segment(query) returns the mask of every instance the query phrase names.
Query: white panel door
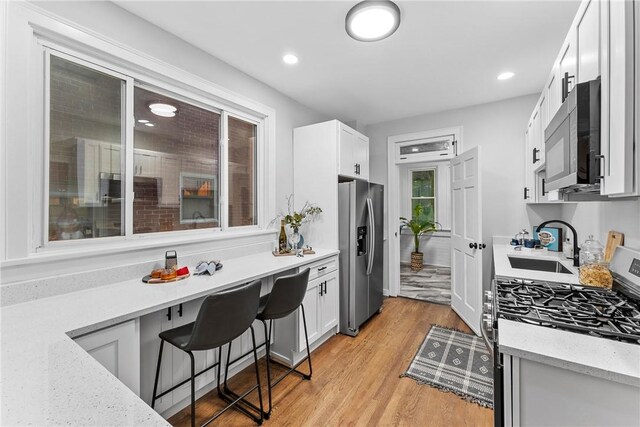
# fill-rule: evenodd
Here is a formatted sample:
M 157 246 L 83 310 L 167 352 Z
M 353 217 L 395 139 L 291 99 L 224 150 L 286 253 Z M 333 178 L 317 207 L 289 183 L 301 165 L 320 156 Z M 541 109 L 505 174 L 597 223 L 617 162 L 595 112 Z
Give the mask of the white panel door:
M 357 143 L 357 139 L 354 131 L 347 127 L 340 124 L 339 149 L 339 174 L 345 176 L 356 177 L 355 147 Z
M 308 340 L 310 344 L 319 338 L 322 334 L 321 330 L 319 304 L 320 295 L 319 294 L 320 290 L 319 283 L 322 281 L 318 278 L 308 282 L 307 291 L 303 300 L 307 328 Z M 303 326 L 302 310 L 298 308 L 298 345 L 297 352 L 306 349 L 306 344 Z
M 452 287 L 452 308 L 476 334 L 480 335 L 482 281 L 482 217 L 480 163 L 480 147 L 476 147 L 463 153 L 451 161 L 452 181 L 452 230 L 451 235 L 452 255 L 451 259 Z
M 92 356 L 103 366 L 136 394 L 140 396 L 140 333 L 138 320 L 134 319 L 75 339 L 75 342 Z
M 324 286 L 322 295 L 319 300 L 320 304 L 321 334 L 325 333 L 338 324 L 338 307 L 339 303 L 338 294 L 339 290 L 338 285 L 337 272 L 336 272 L 323 276 L 320 285 Z

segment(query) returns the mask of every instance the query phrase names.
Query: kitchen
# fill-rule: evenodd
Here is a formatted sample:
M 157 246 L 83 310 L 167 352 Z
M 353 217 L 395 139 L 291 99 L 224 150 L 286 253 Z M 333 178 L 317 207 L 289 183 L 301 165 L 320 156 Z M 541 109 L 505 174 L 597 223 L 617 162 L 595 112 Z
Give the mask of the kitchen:
M 266 341 L 274 358 L 312 376 L 310 381 L 292 374 L 273 387 L 273 414 L 264 424 L 490 425 L 498 413 L 501 425 L 640 425 L 638 343 L 553 330 L 497 316 L 497 350 L 512 364 L 493 394 L 501 401 L 482 406 L 398 375 L 404 374 L 432 324 L 463 330 L 482 346 L 483 293 L 505 277 L 579 284 L 577 269 L 559 252 L 522 247 L 543 221 L 562 220 L 577 230 L 550 223 L 580 246 L 592 235 L 603 244 L 612 230 L 625 235 L 610 264 L 616 282 L 637 283 L 637 276 L 627 274 L 640 247 L 640 224 L 637 67 L 639 9 L 637 2 L 590 2 L 394 2 L 402 17 L 394 33 L 380 41 L 363 42 L 344 31 L 354 2 L 203 2 L 181 6 L 174 2 L 3 2 L 0 6 L 2 24 L 2 191 L 1 206 L 2 424 L 143 425 L 190 424 L 189 383 L 151 403 L 156 369 L 161 371 L 160 390 L 189 378 L 189 359 L 177 349 L 167 350 L 159 364 L 160 333 L 194 320 L 205 297 L 262 278 L 263 296 L 280 277 L 310 267 L 304 315 L 275 320 L 274 338 L 267 340 L 260 320 L 254 323 L 265 408 L 272 389 L 266 386 Z M 452 282 L 451 307 L 398 298 L 401 243 L 395 232 L 403 215 L 395 143 L 433 132 L 456 135 L 444 159 L 453 165 L 477 163 L 477 183 L 450 179 L 451 195 L 462 185 L 477 190 L 462 210 L 452 196 L 449 229 L 443 230 Z M 549 168 L 565 166 L 546 134 L 558 112 L 577 94 L 576 87 L 600 78 L 599 152 L 585 156 L 591 174 L 572 184 L 554 183 Z M 350 246 L 342 246 L 343 185 L 363 181 L 384 185 L 382 213 L 369 215 L 367 203 L 353 243 L 376 281 L 368 281 L 383 302 L 346 327 Z M 609 389 L 607 405 L 625 405 L 627 411 L 587 409 L 571 398 L 571 412 L 540 407 L 554 402 L 532 393 L 525 348 L 539 355 L 534 364 L 566 369 L 575 391 Z M 285 214 L 302 209 L 307 201 L 323 211 L 295 233 L 310 248 L 305 256 L 273 256 Z M 211 275 L 151 286 L 139 280 L 164 265 L 166 251 L 177 251 L 177 263 L 194 273 L 200 261 L 220 260 L 221 269 Z M 250 329 L 232 345 L 231 385 L 241 390 L 255 385 Z M 214 389 L 220 375 L 211 370 L 197 378 L 197 418 L 201 425 L 223 407 Z M 508 258 L 558 259 L 571 275 L 513 268 Z M 476 227 L 474 236 L 456 237 L 456 211 Z M 216 423 L 254 424 L 242 411 L 226 411 Z M 221 359 L 212 349 L 196 360 L 199 367 L 210 367 Z M 115 348 L 100 345 L 100 338 L 119 343 L 114 366 L 105 366 Z M 519 335 L 553 343 L 539 349 L 517 340 Z M 512 247 L 511 240 L 524 228 L 530 236 Z M 421 241 L 426 255 L 437 239 L 426 236 Z M 576 339 L 568 355 L 557 339 Z M 282 63 L 283 54 L 298 54 L 298 64 Z M 443 211 L 437 201 L 433 219 L 442 224 Z M 508 70 L 516 74 L 502 81 L 495 78 Z M 247 397 L 258 406 L 256 391 Z

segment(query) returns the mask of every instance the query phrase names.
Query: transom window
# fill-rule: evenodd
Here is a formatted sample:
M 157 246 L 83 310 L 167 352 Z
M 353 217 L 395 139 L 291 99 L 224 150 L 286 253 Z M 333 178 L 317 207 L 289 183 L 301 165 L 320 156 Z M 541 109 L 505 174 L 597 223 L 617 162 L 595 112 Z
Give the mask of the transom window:
M 48 174 L 48 241 L 90 239 L 203 229 L 224 229 L 232 227 L 257 225 L 258 148 L 261 120 L 235 116 L 219 108 L 144 83 L 93 64 L 47 50 L 48 64 L 48 133 L 49 151 Z
M 416 206 L 419 205 L 422 207 L 422 218 L 435 223 L 436 215 L 436 168 L 421 170 L 413 170 L 410 172 L 411 194 L 410 200 L 411 204 L 411 214 L 414 214 Z

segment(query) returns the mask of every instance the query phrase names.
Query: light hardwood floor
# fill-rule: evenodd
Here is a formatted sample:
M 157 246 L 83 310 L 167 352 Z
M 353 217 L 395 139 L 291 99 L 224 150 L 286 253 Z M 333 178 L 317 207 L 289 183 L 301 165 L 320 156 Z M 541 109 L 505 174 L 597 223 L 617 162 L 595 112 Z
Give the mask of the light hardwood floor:
M 354 338 L 338 334 L 312 353 L 313 378 L 308 382 L 293 373 L 273 389 L 274 408 L 270 419 L 265 421 L 265 426 L 373 426 L 377 425 L 420 426 L 490 426 L 493 422 L 493 411 L 465 401 L 453 394 L 440 391 L 427 385 L 420 385 L 410 378 L 398 378 L 406 369 L 426 335 L 431 323 L 471 332 L 450 307 L 402 298 L 386 298 L 382 311 L 361 328 L 360 334 Z M 196 407 L 198 425 L 206 421 L 223 405 L 214 391 L 198 400 Z M 234 409 L 230 409 L 212 425 L 252 426 L 256 424 Z M 252 366 L 230 380 L 230 387 L 238 392 L 256 380 Z M 174 426 L 188 426 L 190 422 L 190 411 L 188 407 L 168 420 Z M 257 403 L 257 393 L 253 392 L 250 400 Z M 265 367 L 262 359 L 260 368 L 263 375 Z

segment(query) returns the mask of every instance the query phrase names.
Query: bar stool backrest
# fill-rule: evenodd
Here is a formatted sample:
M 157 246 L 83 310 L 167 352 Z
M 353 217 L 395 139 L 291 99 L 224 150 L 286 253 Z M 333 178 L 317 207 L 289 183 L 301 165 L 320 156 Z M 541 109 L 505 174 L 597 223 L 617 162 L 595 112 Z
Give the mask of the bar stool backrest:
M 307 268 L 300 273 L 293 275 L 279 277 L 274 283 L 273 288 L 270 294 L 266 305 L 261 314 L 264 319 L 276 319 L 284 317 L 296 310 L 301 304 L 306 294 L 310 269 Z
M 238 337 L 248 329 L 256 318 L 258 311 L 261 287 L 261 282 L 257 280 L 247 285 L 227 291 L 213 294 L 206 297 L 201 306 L 194 325 L 189 343 L 182 349 L 186 351 L 203 350 L 216 348 L 229 342 Z

